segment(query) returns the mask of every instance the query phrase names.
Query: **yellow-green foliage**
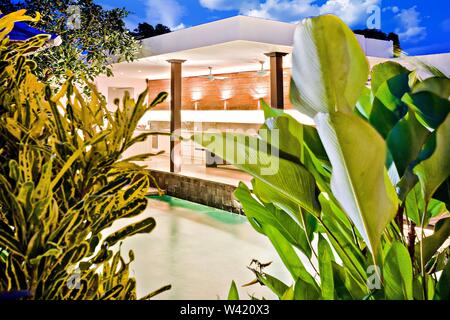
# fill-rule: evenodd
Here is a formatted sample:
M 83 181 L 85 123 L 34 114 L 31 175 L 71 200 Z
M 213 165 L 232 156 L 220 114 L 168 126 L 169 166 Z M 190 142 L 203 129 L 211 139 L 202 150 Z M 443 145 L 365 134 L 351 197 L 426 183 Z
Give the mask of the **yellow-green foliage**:
M 151 132 L 132 137 L 140 118 L 152 107 L 164 100 L 168 94 L 162 92 L 150 106 L 146 104 L 147 92 L 142 93 L 137 101 L 125 96 L 121 105 L 115 112 L 108 112 L 104 98 L 91 83 L 92 95 L 87 101 L 73 84 L 74 80 L 69 73 L 67 82 L 57 91 L 38 81 L 32 72 L 36 65 L 24 55 L 43 46 L 47 36 L 37 36 L 25 42 L 10 42 L 7 36 L 16 21 L 32 21 L 36 19 L 25 15 L 25 11 L 18 11 L 0 19 L 0 274 L 0 292 L 29 291 L 30 298 L 39 299 L 136 299 L 135 280 L 129 276 L 129 264 L 134 258 L 133 252 L 129 253 L 128 263 L 118 252 L 114 254 L 109 248 L 131 234 L 151 232 L 155 226 L 154 218 L 146 219 L 116 232 L 105 239 L 101 239 L 101 232 L 112 225 L 116 219 L 135 216 L 142 212 L 147 206 L 146 194 L 152 178 L 146 170 L 129 161 L 149 157 L 144 155 L 130 159 L 121 159 L 123 152 L 135 143 L 144 140 Z

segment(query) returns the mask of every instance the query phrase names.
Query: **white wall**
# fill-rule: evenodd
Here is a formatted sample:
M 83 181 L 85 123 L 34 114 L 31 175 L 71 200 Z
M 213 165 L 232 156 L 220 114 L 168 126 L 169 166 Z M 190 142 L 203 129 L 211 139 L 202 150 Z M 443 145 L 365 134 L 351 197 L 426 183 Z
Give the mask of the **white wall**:
M 392 41 L 387 41 L 375 39 L 370 39 L 366 38 L 364 39 L 365 45 L 365 52 L 367 56 L 377 57 L 384 58 L 393 58 L 394 46 Z
M 448 76 L 450 77 L 450 53 L 446 53 L 442 54 L 436 54 L 420 56 L 416 56 L 415 58 L 420 60 L 423 62 L 434 66 L 444 73 Z
M 98 77 L 95 82 L 98 89 L 105 97 L 108 102 L 108 87 L 123 88 L 127 88 L 129 87 L 134 88 L 134 97 L 136 100 L 140 93 L 142 93 L 146 88 L 146 83 L 144 79 L 119 77 L 118 76 L 114 77 Z

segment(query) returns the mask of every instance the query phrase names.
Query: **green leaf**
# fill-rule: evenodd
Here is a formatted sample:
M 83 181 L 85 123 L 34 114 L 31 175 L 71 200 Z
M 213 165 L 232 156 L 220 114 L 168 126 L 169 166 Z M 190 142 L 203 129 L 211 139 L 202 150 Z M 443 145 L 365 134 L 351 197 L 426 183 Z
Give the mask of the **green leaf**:
M 142 300 L 149 300 L 155 296 L 160 294 L 171 289 L 173 287 L 170 285 L 166 285 L 156 290 L 145 296 L 139 299 Z
M 278 279 L 266 273 L 262 274 L 257 274 L 258 280 L 264 285 L 268 287 L 271 291 L 277 295 L 279 299 L 282 299 L 285 295 L 289 288 L 285 283 Z
M 284 301 L 285 300 L 287 301 L 294 300 L 294 285 L 288 288 L 280 299 Z
M 289 242 L 285 239 L 279 231 L 273 227 L 269 225 L 263 226 L 264 233 L 268 236 L 283 262 L 288 270 L 291 274 L 294 279 L 302 279 L 302 281 L 310 285 L 318 291 L 319 289 L 314 279 L 311 275 L 306 269 Z
M 413 87 L 412 93 L 426 92 L 430 92 L 444 99 L 450 99 L 450 79 L 443 77 L 432 77 L 424 80 L 420 82 Z
M 285 114 L 283 110 L 281 109 L 276 109 L 269 106 L 264 100 L 265 99 L 260 99 L 259 101 L 264 113 L 264 116 L 266 120 L 270 118 L 275 118 L 284 114 Z
M 294 300 L 319 300 L 321 297 L 320 292 L 315 286 L 310 283 L 303 280 L 303 279 L 299 278 L 295 283 L 294 292 Z
M 347 218 L 341 210 L 330 201 L 328 201 L 322 193 L 319 197 L 323 212 L 322 222 L 325 228 L 328 238 L 336 252 L 348 270 L 348 275 L 353 278 L 355 282 L 361 286 L 366 286 L 365 258 L 360 249 L 354 241 L 351 227 L 347 220 Z
M 110 247 L 118 242 L 123 239 L 130 236 L 142 233 L 149 233 L 155 228 L 156 224 L 155 219 L 150 217 L 141 221 L 128 226 L 124 227 L 117 231 L 107 237 L 104 241 Z
M 407 115 L 396 124 L 387 137 L 387 144 L 396 166 L 398 172 L 400 176 L 404 175 L 407 169 L 413 161 L 417 159 L 424 144 L 431 133 L 423 126 L 420 123 L 416 118 L 414 112 L 410 111 Z
M 421 244 L 419 241 L 415 246 L 415 257 L 417 261 L 421 261 L 420 252 L 420 248 L 422 244 L 423 251 L 423 260 L 425 264 L 434 256 L 445 242 L 450 236 L 450 218 L 445 218 L 437 222 L 433 234 L 423 239 Z
M 410 108 L 414 110 L 423 124 L 430 128 L 436 129 L 444 122 L 446 118 L 450 111 L 450 100 L 442 98 L 430 92 L 419 92 L 412 94 L 406 94 L 403 96 L 402 101 L 407 104 Z
M 395 191 L 388 177 L 384 166 L 386 153 L 386 147 L 383 139 L 369 124 L 356 115 L 338 112 L 331 114 L 320 114 L 315 118 L 321 138 L 330 159 L 333 168 L 331 186 L 333 193 L 365 241 L 373 256 L 376 256 L 382 233 L 386 227 L 396 215 L 397 201 Z
M 436 288 L 436 293 L 437 297 L 441 300 L 450 300 L 450 262 L 447 262 L 447 264 L 442 273 Z
M 333 276 L 334 287 L 336 299 L 343 300 L 361 300 L 367 293 L 366 285 L 364 282 L 364 286 L 357 282 L 346 267 L 343 267 L 336 263 L 332 262 L 333 273 L 334 277 Z
M 420 184 L 416 184 L 416 185 L 407 195 L 405 203 L 406 213 L 409 219 L 410 219 L 417 225 L 421 225 L 425 204 L 421 192 Z
M 24 250 L 22 247 L 20 242 L 14 237 L 14 233 L 11 228 L 7 225 L 1 220 L 0 221 L 0 248 L 6 249 L 11 253 L 20 257 L 24 255 Z
M 311 249 L 306 238 L 305 232 L 291 216 L 275 207 L 265 206 L 253 198 L 247 186 L 241 182 L 236 190 L 235 189 L 234 195 L 238 201 L 242 204 L 245 213 L 250 223 L 255 229 L 257 231 L 264 234 L 262 227 L 262 225 L 268 224 L 274 226 L 290 243 L 298 248 L 309 257 L 311 257 Z
M 450 211 L 450 178 L 446 178 L 448 179 L 441 184 L 441 185 L 434 194 L 433 197 L 438 200 L 442 202 L 446 205 L 448 211 L 449 209 Z
M 365 55 L 356 37 L 350 28 L 335 15 L 325 15 L 314 18 L 304 19 L 297 27 L 294 34 L 294 47 L 292 61 L 292 78 L 295 83 L 297 90 L 291 91 L 291 95 L 298 96 L 292 102 L 299 111 L 313 118 L 317 113 L 337 111 L 351 113 L 367 81 L 369 72 L 369 65 Z
M 400 74 L 388 80 L 381 84 L 381 85 L 375 93 L 375 97 L 389 110 L 393 112 L 400 117 L 407 111 L 407 108 L 401 100 L 404 94 L 410 91 L 409 85 L 408 83 L 409 79 L 408 74 Z
M 392 245 L 387 254 L 383 266 L 384 287 L 386 298 L 390 300 L 413 300 L 413 278 L 412 269 L 413 271 L 411 260 L 407 248 L 401 243 L 396 241 Z
M 316 227 L 316 219 L 310 214 L 301 209 L 297 204 L 281 194 L 275 190 L 270 186 L 258 179 L 252 179 L 253 190 L 254 194 L 262 201 L 266 203 L 270 203 L 288 214 L 294 221 L 288 223 L 296 225 L 298 223 L 301 227 L 298 231 L 303 230 L 300 232 L 307 232 L 308 238 L 312 238 L 312 234 Z M 295 234 L 297 234 L 294 238 L 298 237 L 303 240 L 305 238 L 296 232 Z
M 266 141 L 271 145 L 280 151 L 280 157 L 295 162 L 301 162 L 303 149 L 303 125 L 301 124 L 291 116 L 287 114 L 272 118 L 268 118 L 259 130 L 258 133 L 262 140 Z
M 325 164 L 329 164 L 329 160 L 318 133 L 316 128 L 312 126 L 303 126 L 303 131 L 304 145 L 306 145 L 313 154 L 314 156 Z
M 202 133 L 193 135 L 194 141 L 207 148 L 228 162 L 259 179 L 264 182 L 308 211 L 316 214 L 320 214 L 320 207 L 316 199 L 315 192 L 315 183 L 314 178 L 302 165 L 280 158 L 276 155 L 269 153 L 266 142 L 253 137 L 229 133 L 220 134 L 212 133 Z M 272 150 L 273 154 L 277 150 Z
M 364 116 L 367 120 L 368 118 L 369 120 L 372 109 L 373 99 L 374 98 L 372 92 L 369 88 L 365 87 L 364 87 L 362 92 L 357 102 L 356 107 L 360 114 Z
M 381 134 L 383 138 L 387 138 L 387 137 L 392 129 L 402 117 L 404 115 L 396 115 L 393 111 L 389 110 L 386 106 L 383 105 L 379 99 L 375 97 L 373 104 L 372 111 L 369 118 L 369 121 L 376 130 Z
M 319 270 L 321 282 L 322 299 L 327 300 L 334 300 L 334 287 L 333 270 L 332 263 L 334 259 L 333 253 L 326 239 L 321 235 L 319 235 L 318 250 L 318 254 Z
M 164 102 L 168 96 L 168 93 L 166 92 L 160 92 L 154 99 L 150 104 L 150 107 L 154 107 Z
M 236 285 L 235 281 L 232 281 L 229 291 L 228 296 L 228 300 L 239 300 L 239 294 Z
M 450 114 L 436 131 L 436 146 L 432 155 L 427 159 L 418 164 L 413 170 L 418 177 L 421 185 L 423 195 L 426 202 L 429 202 L 431 198 L 439 187 L 450 175 L 450 123 Z
M 371 75 L 371 85 L 372 91 L 376 94 L 381 86 L 389 80 L 399 75 L 405 74 L 408 75 L 410 71 L 398 63 L 390 61 L 378 64 L 373 67 Z

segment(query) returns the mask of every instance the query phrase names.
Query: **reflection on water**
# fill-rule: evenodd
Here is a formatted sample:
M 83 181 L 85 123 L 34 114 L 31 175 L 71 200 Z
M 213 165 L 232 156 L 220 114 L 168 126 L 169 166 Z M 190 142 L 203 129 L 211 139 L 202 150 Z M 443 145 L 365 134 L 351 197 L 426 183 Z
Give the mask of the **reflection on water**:
M 268 239 L 254 231 L 247 221 L 245 217 L 169 197 L 158 199 L 154 198 L 150 199 L 148 209 L 138 217 L 117 221 L 109 231 L 111 232 L 135 221 L 151 216 L 156 219 L 157 225 L 152 233 L 134 236 L 124 241 L 122 245 L 123 254 L 132 249 L 135 253 L 136 259 L 131 266 L 132 275 L 136 276 L 138 296 L 142 296 L 167 284 L 172 284 L 172 289 L 158 296 L 157 299 L 226 299 L 231 280 L 235 280 L 239 286 L 254 279 L 253 275 L 246 267 L 253 258 L 263 262 L 274 261 L 265 271 L 289 283 L 290 278 Z M 242 298 L 248 298 L 250 294 L 260 298 L 272 299 L 276 297 L 267 288 L 257 285 L 239 289 Z

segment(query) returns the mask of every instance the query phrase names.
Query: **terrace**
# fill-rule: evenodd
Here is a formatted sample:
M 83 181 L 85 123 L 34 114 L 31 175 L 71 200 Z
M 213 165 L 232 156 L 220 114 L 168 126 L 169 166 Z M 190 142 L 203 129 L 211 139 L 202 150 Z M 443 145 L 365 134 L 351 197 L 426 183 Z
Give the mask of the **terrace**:
M 125 90 L 136 97 L 148 87 L 150 100 L 163 90 L 170 93 L 168 100 L 147 114 L 140 124 L 140 131 L 151 130 L 169 133 L 178 132 L 185 136 L 204 130 L 240 130 L 249 133 L 255 132 L 264 121 L 259 99 L 263 98 L 274 108 L 284 109 L 302 123 L 312 124 L 312 119 L 293 109 L 288 96 L 292 64 L 291 59 L 295 25 L 287 23 L 243 16 L 235 16 L 144 40 L 141 54 L 138 60 L 132 63 L 121 63 L 114 66 L 115 76 L 111 78 L 101 77 L 96 82 L 99 89 L 107 98 L 110 107 L 114 108 L 113 100 L 122 97 Z M 250 182 L 250 176 L 233 168 L 231 165 L 206 166 L 209 154 L 193 142 L 187 141 L 171 143 L 169 136 L 162 135 L 152 137 L 129 150 L 129 155 L 151 152 L 165 152 L 145 163 L 150 169 L 180 174 L 185 176 L 208 180 L 235 186 L 240 181 Z M 372 66 L 393 57 L 393 42 L 366 38 L 361 35 L 356 35 Z

